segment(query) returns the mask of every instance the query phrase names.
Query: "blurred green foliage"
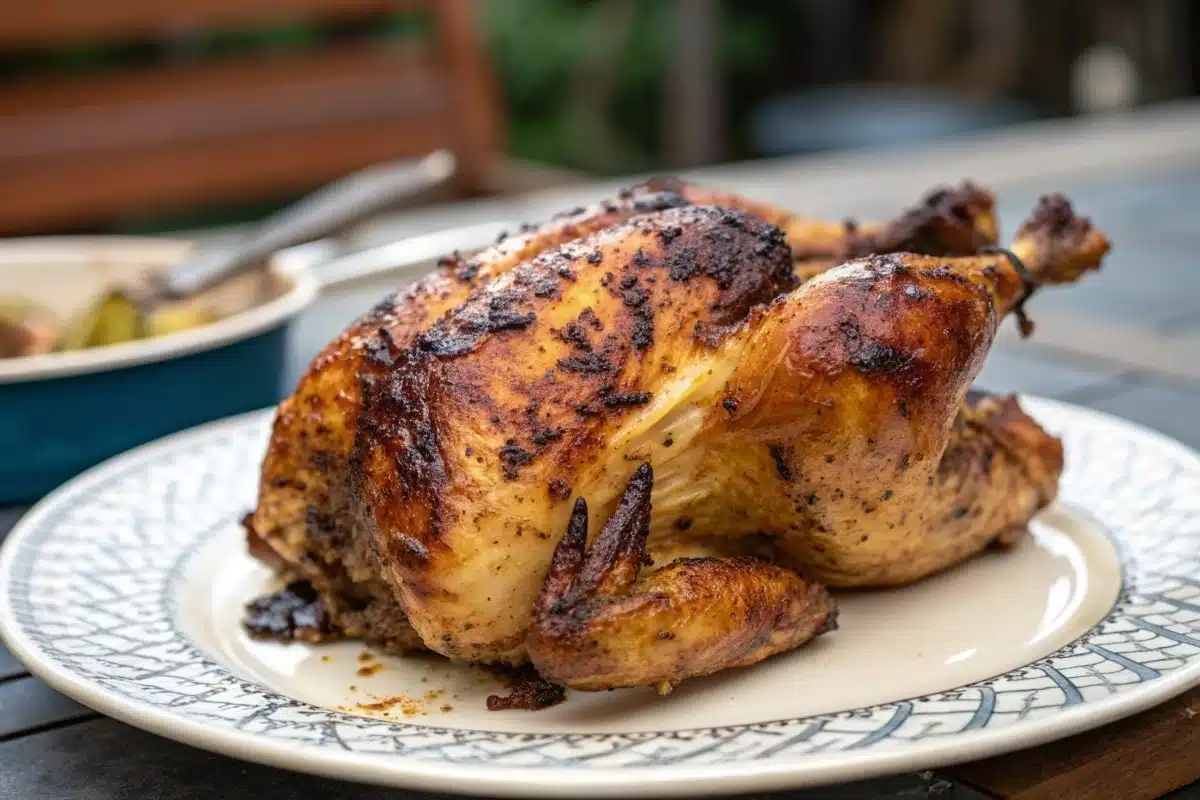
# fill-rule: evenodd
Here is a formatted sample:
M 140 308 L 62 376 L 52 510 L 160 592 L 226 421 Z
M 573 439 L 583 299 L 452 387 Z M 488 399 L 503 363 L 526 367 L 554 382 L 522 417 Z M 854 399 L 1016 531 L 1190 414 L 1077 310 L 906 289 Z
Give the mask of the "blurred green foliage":
M 628 30 L 616 39 L 617 50 L 607 54 L 608 68 L 612 70 L 610 90 L 599 129 L 595 117 L 581 115 L 577 97 L 591 44 L 596 36 L 596 5 L 606 0 L 496 0 L 484 3 L 484 18 L 509 119 L 509 149 L 517 156 L 608 174 L 653 169 L 660 163 L 663 144 L 663 103 L 675 41 L 672 35 L 674 4 L 660 0 L 637 0 Z M 719 42 L 722 78 L 727 86 L 752 87 L 771 66 L 770 20 L 750 3 L 724 3 Z

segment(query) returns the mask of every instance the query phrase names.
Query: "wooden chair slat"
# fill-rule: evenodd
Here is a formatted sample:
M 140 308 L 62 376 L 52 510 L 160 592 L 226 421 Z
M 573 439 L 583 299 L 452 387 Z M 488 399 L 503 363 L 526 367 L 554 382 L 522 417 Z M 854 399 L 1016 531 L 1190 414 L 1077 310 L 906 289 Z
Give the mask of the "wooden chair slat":
M 7 0 L 0 4 L 0 46 L 32 46 L 95 40 L 116 40 L 159 35 L 185 29 L 206 29 L 226 27 L 259 27 L 305 19 L 328 20 L 357 17 L 368 14 L 419 8 L 428 4 L 408 0 Z
M 386 119 L 326 125 L 291 131 L 210 139 L 197 143 L 175 143 L 111 153 L 104 159 L 82 156 L 29 160 L 28 168 L 8 170 L 0 184 L 0 228 L 16 234 L 99 221 L 120 214 L 160 214 L 195 203 L 227 201 L 232 195 L 242 201 L 271 200 L 290 192 L 302 190 L 383 160 L 424 155 L 448 141 L 447 121 L 420 116 L 409 119 Z
M 449 98 L 444 79 L 423 53 L 375 48 L 324 52 L 277 59 L 257 59 L 169 71 L 137 72 L 90 81 L 45 82 L 0 93 L 0 164 L 21 159 L 149 146 L 166 141 L 184 141 L 320 124 L 324 121 L 394 118 L 405 113 L 446 113 Z
M 485 191 L 490 185 L 503 127 L 483 42 L 477 32 L 473 0 L 37 0 L 0 3 L 0 50 L 87 41 L 124 41 L 183 30 L 271 25 L 296 21 L 315 23 L 402 9 L 421 9 L 432 31 L 419 42 L 331 41 L 292 51 L 257 51 L 216 60 L 199 59 L 181 64 L 96 73 L 78 79 L 36 74 L 0 87 L 0 234 L 98 225 L 122 215 L 196 204 L 271 199 L 306 190 L 377 161 L 452 148 L 461 167 L 454 186 L 460 195 Z

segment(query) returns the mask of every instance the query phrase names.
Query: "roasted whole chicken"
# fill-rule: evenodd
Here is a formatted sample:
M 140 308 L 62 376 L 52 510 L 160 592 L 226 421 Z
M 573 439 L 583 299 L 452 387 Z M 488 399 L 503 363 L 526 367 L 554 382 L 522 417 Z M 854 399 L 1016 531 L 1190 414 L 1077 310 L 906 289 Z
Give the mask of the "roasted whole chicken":
M 1063 462 L 1061 444 L 1023 413 L 1014 399 L 969 394 L 999 324 L 1040 286 L 1071 282 L 1099 265 L 1109 243 L 1060 196 L 1045 197 L 1005 251 L 999 250 L 990 194 L 970 185 L 931 194 L 922 206 L 889 223 L 859 225 L 806 219 L 736 196 L 666 180 L 650 182 L 594 208 L 576 210 L 471 257 L 447 259 L 435 275 L 387 299 L 327 347 L 279 410 L 262 474 L 258 507 L 245 521 L 251 552 L 275 567 L 291 588 L 252 607 L 251 632 L 311 638 L 358 637 L 389 650 L 428 649 L 463 662 L 532 665 L 550 683 L 587 690 L 651 684 L 664 691 L 686 678 L 755 663 L 835 627 L 836 607 L 826 588 L 891 586 L 913 582 L 978 553 L 992 542 L 1012 543 L 1033 515 L 1054 498 Z

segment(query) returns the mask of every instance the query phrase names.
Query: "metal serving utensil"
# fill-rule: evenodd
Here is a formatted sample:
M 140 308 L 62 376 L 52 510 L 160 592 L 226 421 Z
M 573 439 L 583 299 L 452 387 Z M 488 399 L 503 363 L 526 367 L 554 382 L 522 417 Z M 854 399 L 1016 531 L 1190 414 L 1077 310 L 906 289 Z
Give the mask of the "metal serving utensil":
M 455 175 L 456 161 L 451 152 L 441 149 L 421 158 L 386 162 L 358 171 L 327 185 L 263 221 L 252 234 L 235 243 L 203 247 L 187 261 L 111 286 L 86 312 L 68 324 L 57 346 L 69 350 L 115 343 L 197 327 L 230 312 L 228 294 L 240 299 L 243 305 L 267 289 L 253 289 L 260 283 L 251 272 L 259 271 L 273 253 L 336 235 L 380 212 L 411 203 L 446 184 Z M 239 283 L 245 283 L 249 288 L 224 292 Z
M 231 246 L 220 246 L 202 250 L 186 262 L 171 267 L 156 279 L 158 293 L 170 298 L 182 298 L 199 292 L 246 269 L 253 268 L 277 251 L 317 240 L 339 232 L 379 212 L 413 200 L 443 185 L 453 178 L 457 164 L 450 151 L 440 150 L 418 160 L 404 160 L 380 164 L 351 174 L 320 189 L 265 220 L 250 237 Z

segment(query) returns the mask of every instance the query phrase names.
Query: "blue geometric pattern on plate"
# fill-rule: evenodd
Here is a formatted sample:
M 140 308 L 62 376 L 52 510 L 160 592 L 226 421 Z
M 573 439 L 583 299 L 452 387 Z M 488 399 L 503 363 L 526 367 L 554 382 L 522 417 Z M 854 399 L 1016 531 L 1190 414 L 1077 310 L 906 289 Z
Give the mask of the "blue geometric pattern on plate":
M 1070 475 L 1063 480 L 1060 502 L 1086 511 L 1109 531 L 1121 559 L 1124 581 L 1118 601 L 1104 619 L 1078 640 L 1040 660 L 997 677 L 936 694 L 830 714 L 727 727 L 616 734 L 525 734 L 453 729 L 368 719 L 298 702 L 240 678 L 199 651 L 176 623 L 170 591 L 192 552 L 214 531 L 231 524 L 252 504 L 270 416 L 259 414 L 239 418 L 130 459 L 126 468 L 77 485 L 72 498 L 36 524 L 16 554 L 8 601 L 23 631 L 51 659 L 116 694 L 193 721 L 307 745 L 460 764 L 584 768 L 777 761 L 815 754 L 911 745 L 919 741 L 1023 724 L 1130 692 L 1181 672 L 1200 675 L 1200 462 L 1175 445 L 1103 424 L 1104 417 L 1031 399 L 1025 404 L 1049 429 L 1064 437 Z

